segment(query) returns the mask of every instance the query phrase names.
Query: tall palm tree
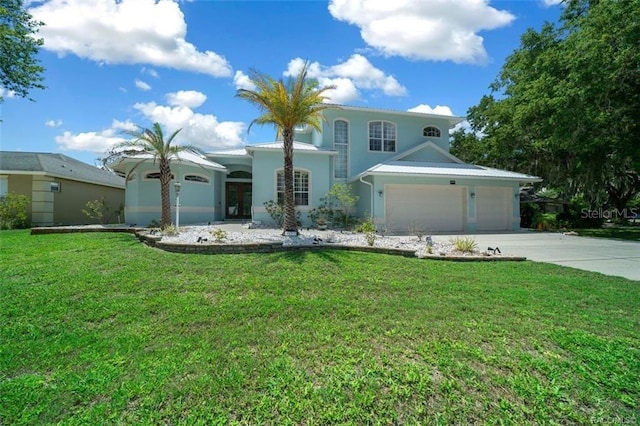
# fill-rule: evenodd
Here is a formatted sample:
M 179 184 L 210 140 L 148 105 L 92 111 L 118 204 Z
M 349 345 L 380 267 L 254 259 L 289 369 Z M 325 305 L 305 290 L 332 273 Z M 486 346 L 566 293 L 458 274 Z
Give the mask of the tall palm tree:
M 276 126 L 278 136 L 282 136 L 284 159 L 284 233 L 294 232 L 298 234 L 298 227 L 295 214 L 294 195 L 293 145 L 294 127 L 298 125 L 309 125 L 321 132 L 320 122 L 323 117 L 321 112 L 331 106 L 323 103 L 327 97 L 323 95 L 327 90 L 335 89 L 335 86 L 320 87 L 316 80 L 307 78 L 308 65 L 307 61 L 294 79 L 289 77 L 288 81 L 276 80 L 269 76 L 252 69 L 249 77 L 256 87 L 256 90 L 238 89 L 236 96 L 251 102 L 261 110 L 262 114 L 250 123 L 262 125 L 269 124 Z
M 179 158 L 180 152 L 190 152 L 196 154 L 204 154 L 200 149 L 192 145 L 171 145 L 175 138 L 182 129 L 178 129 L 166 139 L 161 125 L 155 121 L 151 129 L 139 127 L 134 130 L 124 132 L 133 138 L 116 144 L 103 163 L 111 163 L 118 159 L 130 156 L 142 156 L 141 160 L 131 169 L 130 174 L 140 164 L 152 157 L 154 162 L 158 161 L 161 198 L 161 226 L 163 229 L 172 224 L 171 215 L 170 184 L 172 178 L 170 164 L 172 159 Z

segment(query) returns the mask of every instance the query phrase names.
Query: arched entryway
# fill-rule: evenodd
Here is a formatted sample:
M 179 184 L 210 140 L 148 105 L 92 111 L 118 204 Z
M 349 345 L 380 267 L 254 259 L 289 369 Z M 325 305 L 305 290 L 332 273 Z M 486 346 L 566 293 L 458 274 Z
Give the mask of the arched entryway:
M 252 208 L 252 173 L 245 171 L 232 171 L 227 177 L 225 186 L 226 200 L 226 219 L 250 219 Z

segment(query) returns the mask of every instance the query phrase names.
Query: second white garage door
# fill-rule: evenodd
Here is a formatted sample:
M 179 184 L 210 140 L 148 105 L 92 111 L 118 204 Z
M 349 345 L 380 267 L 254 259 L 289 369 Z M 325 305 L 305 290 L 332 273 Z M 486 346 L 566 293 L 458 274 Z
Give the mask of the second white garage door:
M 476 187 L 476 195 L 475 199 L 476 205 L 476 222 L 478 231 L 500 231 L 510 229 L 512 213 L 512 204 L 513 202 L 512 189 L 508 187 Z
M 437 232 L 448 231 L 459 232 L 464 230 L 464 218 L 466 217 L 465 188 L 453 185 L 385 185 L 385 220 L 388 230 L 397 232 L 410 231 L 414 228 L 421 228 L 426 232 Z

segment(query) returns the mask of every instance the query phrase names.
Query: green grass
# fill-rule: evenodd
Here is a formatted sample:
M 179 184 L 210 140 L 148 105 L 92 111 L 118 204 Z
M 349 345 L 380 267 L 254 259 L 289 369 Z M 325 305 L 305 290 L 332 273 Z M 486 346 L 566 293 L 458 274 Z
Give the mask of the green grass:
M 394 424 L 455 424 L 639 423 L 640 397 L 640 283 L 556 266 L 532 262 L 458 263 L 339 251 L 242 255 L 179 255 L 148 248 L 127 234 L 76 234 L 31 236 L 25 231 L 0 232 L 0 424 Z
M 579 229 L 575 231 L 581 236 L 604 238 L 612 238 L 636 241 L 640 241 L 640 226 L 617 226 L 615 227 L 609 227 L 585 229 Z

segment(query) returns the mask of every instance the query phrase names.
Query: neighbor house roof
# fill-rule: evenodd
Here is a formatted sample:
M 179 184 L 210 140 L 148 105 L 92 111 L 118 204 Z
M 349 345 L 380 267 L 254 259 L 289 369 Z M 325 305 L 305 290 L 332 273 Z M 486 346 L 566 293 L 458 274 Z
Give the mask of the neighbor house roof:
M 206 168 L 225 172 L 228 170 L 224 166 L 215 162 L 206 159 L 199 155 L 189 152 L 180 152 L 177 157 L 175 154 L 170 157 L 171 161 L 179 161 L 185 163 L 191 163 Z M 110 168 L 117 169 L 120 164 L 128 162 L 139 162 L 147 160 L 153 160 L 154 157 L 150 154 L 137 154 L 133 155 L 129 155 L 110 164 Z
M 227 150 L 215 151 L 208 152 L 205 154 L 209 157 L 237 157 L 248 156 L 248 154 L 245 148 L 243 147 L 244 148 L 231 149 Z
M 125 180 L 111 172 L 104 170 L 59 153 L 20 152 L 12 151 L 0 151 L 0 174 L 32 174 L 48 175 L 54 177 L 120 188 L 124 188 L 125 184 Z
M 355 179 L 368 175 L 391 175 L 435 177 L 467 178 L 488 179 L 506 180 L 522 182 L 538 182 L 543 180 L 539 177 L 525 174 L 491 168 L 472 164 L 445 162 L 392 161 L 387 161 L 374 166 L 354 178 Z
M 307 153 L 312 153 L 330 155 L 336 155 L 337 151 L 324 148 L 318 147 L 314 145 L 306 143 L 294 141 L 293 144 L 294 151 L 301 151 Z M 283 150 L 283 141 L 275 141 L 277 142 L 259 144 L 251 145 L 246 146 L 246 150 L 250 152 L 257 151 L 264 151 Z

